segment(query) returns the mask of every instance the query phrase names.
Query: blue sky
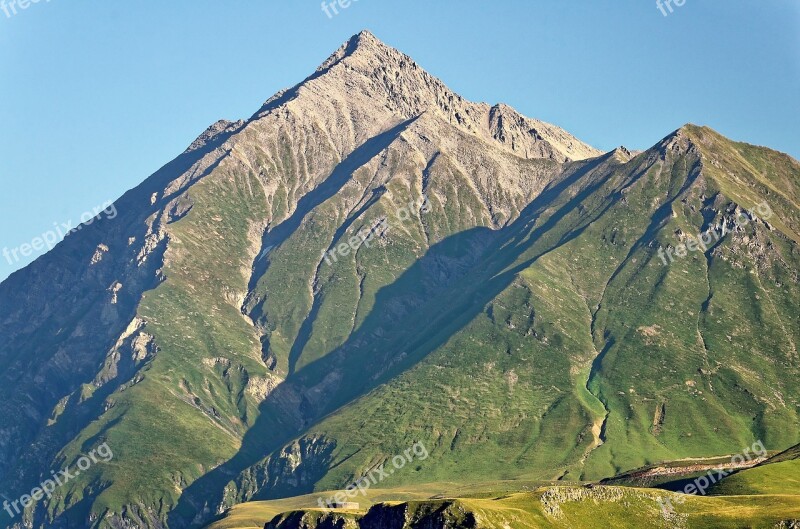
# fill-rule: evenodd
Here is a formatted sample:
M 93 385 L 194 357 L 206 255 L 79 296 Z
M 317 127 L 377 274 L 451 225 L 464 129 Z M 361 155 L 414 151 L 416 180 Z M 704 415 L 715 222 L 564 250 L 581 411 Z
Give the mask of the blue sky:
M 555 123 L 598 148 L 646 148 L 686 122 L 705 124 L 732 138 L 779 149 L 800 159 L 800 3 L 796 0 L 687 0 L 665 17 L 652 0 L 402 0 L 359 0 L 329 19 L 318 0 L 142 0 L 137 2 L 42 0 L 8 16 L 0 9 L 0 232 L 0 250 L 21 245 L 120 196 L 179 153 L 214 120 L 248 118 L 270 95 L 303 79 L 347 38 L 364 28 L 415 58 L 421 65 L 468 99 L 509 104 L 527 115 Z M 41 253 L 14 263 L 0 255 L 0 280 Z

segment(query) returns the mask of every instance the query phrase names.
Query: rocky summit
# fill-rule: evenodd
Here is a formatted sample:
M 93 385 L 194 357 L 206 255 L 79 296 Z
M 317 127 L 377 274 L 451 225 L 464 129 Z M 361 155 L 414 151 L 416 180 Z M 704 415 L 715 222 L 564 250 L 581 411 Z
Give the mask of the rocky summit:
M 565 527 L 739 527 L 794 527 L 800 512 L 796 451 L 772 461 L 774 455 L 800 443 L 800 163 L 783 153 L 727 139 L 709 128 L 687 124 L 645 151 L 599 151 L 556 126 L 524 116 L 508 106 L 468 102 L 406 56 L 365 31 L 351 38 L 304 81 L 273 96 L 247 120 L 216 122 L 181 154 L 115 202 L 116 216 L 91 223 L 0 285 L 0 487 L 9 501 L 2 524 L 20 528 L 147 528 L 252 527 L 293 528 Z M 737 472 L 709 486 L 709 494 L 679 505 L 651 486 L 719 466 Z M 746 447 L 750 457 L 731 462 Z

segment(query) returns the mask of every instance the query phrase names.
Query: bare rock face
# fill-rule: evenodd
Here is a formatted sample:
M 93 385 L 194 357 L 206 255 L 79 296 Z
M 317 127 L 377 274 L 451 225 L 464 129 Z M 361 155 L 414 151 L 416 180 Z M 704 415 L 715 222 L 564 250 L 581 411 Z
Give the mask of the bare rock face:
M 498 143 L 505 149 L 523 158 L 547 158 L 559 161 L 579 160 L 597 156 L 603 153 L 582 142 L 558 127 L 522 116 L 506 105 L 490 106 L 484 103 L 472 103 L 450 90 L 442 82 L 425 71 L 406 55 L 384 44 L 367 30 L 355 36 L 338 50 L 302 85 L 303 89 L 335 101 L 356 101 L 361 112 L 368 110 L 372 117 L 380 104 L 394 115 L 409 119 L 426 112 L 434 113 L 446 122 L 464 132 L 474 135 L 487 142 Z

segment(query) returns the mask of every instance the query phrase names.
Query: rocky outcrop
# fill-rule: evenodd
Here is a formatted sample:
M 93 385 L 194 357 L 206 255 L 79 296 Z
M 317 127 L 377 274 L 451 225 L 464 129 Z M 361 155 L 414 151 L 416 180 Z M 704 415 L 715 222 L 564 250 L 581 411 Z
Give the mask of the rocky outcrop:
M 412 502 L 397 504 L 376 504 L 363 515 L 357 515 L 351 512 L 308 510 L 310 511 L 296 511 L 279 515 L 265 525 L 265 529 L 477 529 L 482 526 L 478 524 L 475 514 L 468 509 L 459 500 L 444 500 L 440 501 Z

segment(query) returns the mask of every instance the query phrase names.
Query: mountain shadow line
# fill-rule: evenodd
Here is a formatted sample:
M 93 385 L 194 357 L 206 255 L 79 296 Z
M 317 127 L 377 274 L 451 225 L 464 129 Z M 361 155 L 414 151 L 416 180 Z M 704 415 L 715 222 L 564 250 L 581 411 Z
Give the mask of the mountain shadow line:
M 177 505 L 169 514 L 169 526 L 174 529 L 198 525 L 207 520 L 195 515 L 206 507 L 215 507 L 221 504 L 226 485 L 296 438 L 327 415 L 360 397 L 417 363 L 444 343 L 483 310 L 484 306 L 510 285 L 517 275 L 549 251 L 577 237 L 612 205 L 622 183 L 610 186 L 599 207 L 568 228 L 553 242 L 534 249 L 531 254 L 519 260 L 584 201 L 610 183 L 595 170 L 612 162 L 607 155 L 579 164 L 570 164 L 570 172 L 560 181 L 550 186 L 527 206 L 516 221 L 494 232 L 486 228 L 474 228 L 451 236 L 434 245 L 393 283 L 381 289 L 377 294 L 373 309 L 362 324 L 340 347 L 289 375 L 261 404 L 259 417 L 245 435 L 239 452 L 229 460 L 197 480 L 185 489 Z M 467 271 L 432 293 L 398 322 L 392 300 L 418 287 L 421 275 L 444 254 L 466 245 L 483 249 L 478 254 L 465 257 L 473 261 Z M 321 475 L 315 475 L 294 486 L 283 483 L 268 483 L 275 476 L 267 476 L 259 485 L 262 489 L 246 499 L 274 498 L 310 492 Z M 340 366 L 362 361 L 377 374 L 372 377 L 342 370 Z M 395 329 L 418 329 L 424 337 L 410 344 L 407 335 Z M 555 204 L 560 205 L 540 227 L 536 226 L 543 212 Z M 574 196 L 563 196 L 575 186 L 582 187 Z M 401 362 L 391 362 L 402 352 L 407 353 Z M 315 391 L 324 385 L 332 390 L 326 393 Z

